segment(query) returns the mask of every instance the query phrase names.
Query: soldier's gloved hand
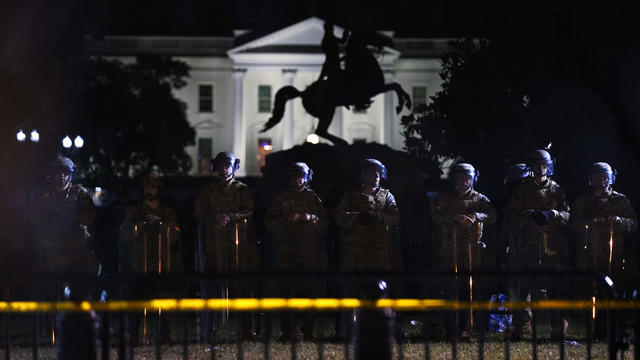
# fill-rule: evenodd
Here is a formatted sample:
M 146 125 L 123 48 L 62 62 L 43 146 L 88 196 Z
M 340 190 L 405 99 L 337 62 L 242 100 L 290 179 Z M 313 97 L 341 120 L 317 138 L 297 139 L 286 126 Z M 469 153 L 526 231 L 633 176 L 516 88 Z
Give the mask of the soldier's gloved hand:
M 531 215 L 532 219 L 540 226 L 544 226 L 548 224 L 550 218 L 553 216 L 551 211 L 543 211 L 535 210 Z
M 617 227 L 621 226 L 623 223 L 622 218 L 618 216 L 612 215 L 613 216 L 609 216 L 607 219 L 608 224 L 613 225 L 611 226 Z
M 227 214 L 216 214 L 216 223 L 220 225 L 221 226 L 226 226 L 230 221 L 230 216 Z

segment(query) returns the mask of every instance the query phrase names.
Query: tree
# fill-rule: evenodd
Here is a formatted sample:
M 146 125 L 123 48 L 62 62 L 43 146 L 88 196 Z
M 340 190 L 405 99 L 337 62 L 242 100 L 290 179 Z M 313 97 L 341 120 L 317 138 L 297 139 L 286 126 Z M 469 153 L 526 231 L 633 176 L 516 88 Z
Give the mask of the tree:
M 409 152 L 428 159 L 456 158 L 473 164 L 483 172 L 483 183 L 500 184 L 503 172 L 506 167 L 525 160 L 531 150 L 552 144 L 552 151 L 558 160 L 558 177 L 576 191 L 584 189 L 587 165 L 596 161 L 624 162 L 630 146 L 621 140 L 620 118 L 615 116 L 615 112 L 602 88 L 594 80 L 594 71 L 585 57 L 585 44 L 580 37 L 586 22 L 576 20 L 575 9 L 559 3 L 545 5 L 537 4 L 513 6 L 496 15 L 496 27 L 483 38 L 471 38 L 451 42 L 449 51 L 443 56 L 442 90 L 433 96 L 430 103 L 402 119 L 406 148 Z M 584 147 L 585 140 L 592 146 Z
M 33 115 L 29 121 L 31 127 L 40 130 L 42 139 L 37 160 L 44 161 L 58 151 L 72 158 L 78 167 L 78 175 L 86 183 L 109 185 L 119 180 L 138 177 L 154 168 L 166 175 L 185 175 L 191 167 L 191 160 L 183 148 L 194 143 L 195 130 L 189 125 L 185 111 L 187 105 L 173 96 L 173 90 L 185 85 L 184 77 L 188 75 L 188 66 L 182 62 L 159 56 L 139 56 L 135 62 L 128 63 L 87 55 L 65 59 L 53 67 L 54 78 L 49 81 L 57 87 L 56 91 L 44 90 L 40 93 L 51 93 L 42 97 L 43 102 L 22 106 Z M 78 134 L 84 139 L 84 146 L 80 149 L 64 150 L 59 142 L 66 134 L 73 140 Z M 30 117 L 23 114 L 21 118 Z

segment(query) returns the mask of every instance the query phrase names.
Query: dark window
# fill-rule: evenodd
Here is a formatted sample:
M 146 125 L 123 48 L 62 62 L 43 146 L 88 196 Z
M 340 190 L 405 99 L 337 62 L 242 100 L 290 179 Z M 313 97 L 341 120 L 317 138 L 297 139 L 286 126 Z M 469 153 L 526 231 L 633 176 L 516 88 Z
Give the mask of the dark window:
M 425 86 L 413 86 L 412 89 L 412 101 L 414 105 L 414 107 L 418 105 L 423 105 L 427 103 L 427 87 Z
M 258 90 L 258 112 L 262 113 L 265 112 L 271 112 L 271 86 L 267 85 L 259 85 Z
M 199 85 L 199 112 L 213 112 L 213 85 Z
M 353 144 L 364 144 L 368 141 L 367 140 L 366 138 L 353 138 Z
M 210 160 L 212 156 L 212 138 L 198 138 L 198 172 L 201 174 L 209 174 L 210 164 Z

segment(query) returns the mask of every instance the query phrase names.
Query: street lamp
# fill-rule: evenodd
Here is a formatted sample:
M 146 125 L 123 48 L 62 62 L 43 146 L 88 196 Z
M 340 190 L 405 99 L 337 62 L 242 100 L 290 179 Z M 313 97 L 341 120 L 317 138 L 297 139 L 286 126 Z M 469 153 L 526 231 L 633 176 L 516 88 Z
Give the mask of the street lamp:
M 40 136 L 38 132 L 34 129 L 30 134 L 30 140 L 35 143 L 39 142 L 40 138 Z
M 20 129 L 16 135 L 16 138 L 18 142 L 24 142 L 26 138 L 26 134 L 24 133 L 22 129 Z
M 72 144 L 72 142 L 69 136 L 65 136 L 62 141 L 62 143 L 63 147 L 67 149 L 71 148 Z
M 82 148 L 84 144 L 84 141 L 82 137 L 78 135 L 77 136 L 74 140 L 74 144 L 76 148 Z

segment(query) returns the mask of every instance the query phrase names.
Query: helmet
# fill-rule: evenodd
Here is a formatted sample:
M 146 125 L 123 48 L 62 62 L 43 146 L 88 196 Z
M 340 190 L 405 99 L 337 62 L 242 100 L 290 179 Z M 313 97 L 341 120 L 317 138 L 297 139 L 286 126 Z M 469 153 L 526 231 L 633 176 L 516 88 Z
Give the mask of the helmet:
M 551 176 L 554 172 L 554 162 L 551 157 L 548 151 L 541 149 L 532 152 L 529 158 L 529 164 L 530 166 L 537 162 L 542 161 L 546 162 L 547 166 L 547 171 L 546 176 Z
M 157 171 L 153 171 L 147 175 L 143 177 L 141 181 L 143 186 L 154 185 L 158 187 L 162 187 L 164 185 L 163 181 L 161 177 L 158 173 Z
M 361 176 L 364 171 L 370 168 L 376 168 L 380 173 L 380 177 L 382 180 L 386 180 L 387 176 L 387 174 L 386 167 L 379 161 L 375 159 L 365 159 L 360 162 L 360 164 L 359 168 Z
M 609 185 L 614 184 L 617 173 L 617 171 L 611 167 L 608 163 L 604 162 L 596 162 L 590 167 L 589 172 L 589 178 L 588 183 L 591 187 L 591 175 L 601 173 L 607 173 L 609 181 Z
M 313 171 L 306 163 L 302 162 L 297 162 L 290 164 L 287 169 L 287 177 L 291 176 L 293 174 L 304 174 L 305 182 L 307 185 L 312 179 L 313 175 Z
M 211 164 L 210 171 L 212 172 L 216 170 L 216 164 L 223 163 L 227 163 L 231 165 L 234 173 L 239 169 L 240 161 L 233 153 L 229 152 L 219 152 L 215 157 L 211 159 Z
M 527 165 L 523 163 L 519 163 L 511 166 L 505 171 L 504 184 L 512 184 L 525 178 L 533 175 L 532 171 Z
M 450 173 L 451 178 L 458 174 L 463 174 L 471 176 L 472 180 L 472 186 L 475 186 L 478 180 L 479 175 L 479 171 L 476 170 L 471 164 L 467 163 L 458 163 L 451 168 Z
M 64 170 L 70 172 L 70 177 L 69 181 L 71 181 L 73 174 L 75 170 L 75 166 L 72 160 L 66 157 L 58 155 L 49 163 L 49 174 L 52 175 L 56 171 Z

